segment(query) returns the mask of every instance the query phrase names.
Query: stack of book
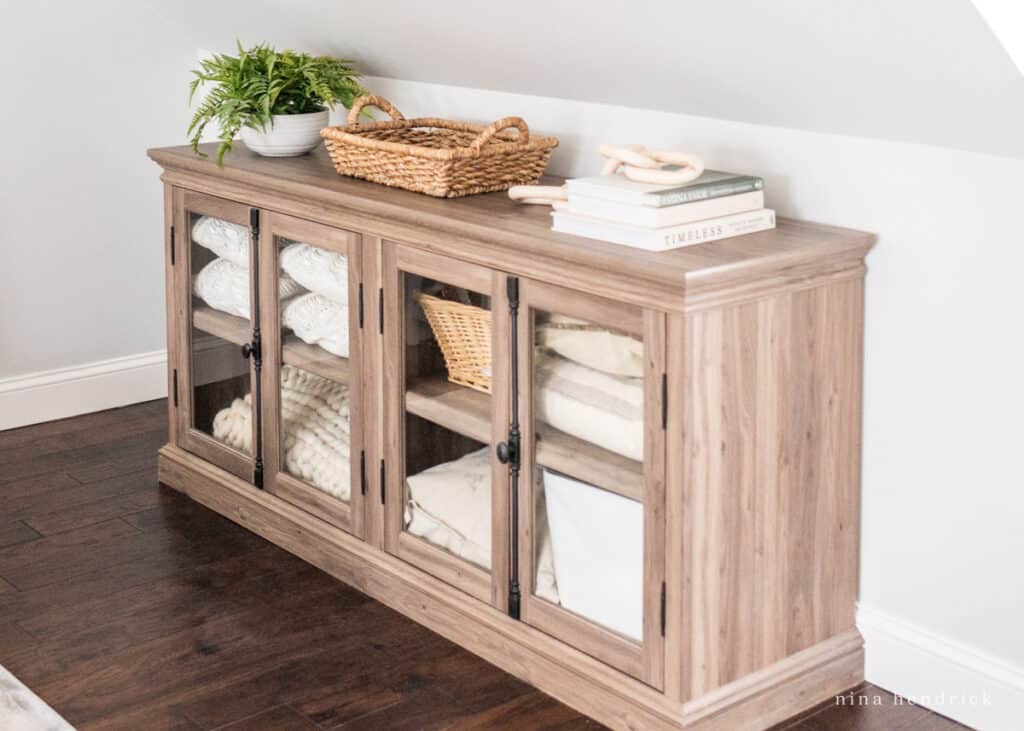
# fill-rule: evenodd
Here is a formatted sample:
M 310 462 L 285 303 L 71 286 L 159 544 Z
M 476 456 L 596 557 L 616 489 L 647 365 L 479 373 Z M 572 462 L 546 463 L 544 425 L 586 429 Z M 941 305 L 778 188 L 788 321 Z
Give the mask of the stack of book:
M 760 177 L 707 170 L 700 177 L 683 185 L 660 185 L 634 182 L 620 175 L 598 176 L 567 180 L 568 206 L 553 212 L 553 230 L 653 251 L 662 251 L 775 228 L 774 210 L 764 208 L 763 181 Z

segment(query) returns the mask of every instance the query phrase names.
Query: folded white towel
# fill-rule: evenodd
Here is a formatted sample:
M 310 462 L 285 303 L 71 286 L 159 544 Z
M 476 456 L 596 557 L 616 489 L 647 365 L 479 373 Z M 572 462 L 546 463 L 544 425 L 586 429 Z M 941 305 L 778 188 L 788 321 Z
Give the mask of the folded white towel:
M 305 342 L 316 345 L 333 354 L 343 357 L 349 357 L 349 342 L 348 309 L 317 293 L 306 293 L 284 303 L 282 307 L 281 320 L 283 326 L 289 328 Z
M 226 259 L 246 269 L 249 267 L 249 229 L 224 220 L 208 216 L 200 216 L 194 223 L 192 227 L 192 238 L 194 242 L 214 252 L 218 257 Z
M 219 258 L 209 262 L 193 279 L 193 293 L 214 309 L 244 318 L 250 318 L 250 281 L 248 269 L 223 258 Z M 279 297 L 283 300 L 293 297 L 303 290 L 294 280 L 284 274 L 279 280 Z
M 313 292 L 321 295 L 342 306 L 348 307 L 348 274 L 347 257 L 341 254 L 303 243 L 292 243 L 281 250 L 279 257 L 280 267 L 289 275 L 303 286 Z

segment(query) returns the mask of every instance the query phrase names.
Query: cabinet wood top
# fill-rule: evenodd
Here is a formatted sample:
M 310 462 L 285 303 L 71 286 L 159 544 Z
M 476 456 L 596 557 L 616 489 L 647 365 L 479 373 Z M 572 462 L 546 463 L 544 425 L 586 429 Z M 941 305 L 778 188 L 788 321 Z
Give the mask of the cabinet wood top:
M 327 221 L 352 221 L 357 230 L 387 238 L 412 239 L 421 230 L 442 249 L 449 245 L 451 252 L 526 277 L 569 270 L 590 272 L 592 283 L 606 276 L 613 291 L 627 279 L 638 294 L 645 291 L 668 309 L 688 309 L 706 304 L 721 304 L 753 285 L 761 288 L 862 266 L 863 258 L 875 241 L 874 234 L 839 227 L 780 218 L 776 229 L 664 252 L 651 252 L 551 231 L 548 207 L 516 204 L 504 192 L 453 199 L 440 199 L 337 175 L 324 148 L 298 158 L 260 158 L 238 142 L 221 169 L 215 165 L 215 143 L 200 147 L 210 157 L 200 158 L 187 146 L 150 149 L 147 154 L 167 171 L 166 181 L 218 195 L 233 196 L 257 206 Z

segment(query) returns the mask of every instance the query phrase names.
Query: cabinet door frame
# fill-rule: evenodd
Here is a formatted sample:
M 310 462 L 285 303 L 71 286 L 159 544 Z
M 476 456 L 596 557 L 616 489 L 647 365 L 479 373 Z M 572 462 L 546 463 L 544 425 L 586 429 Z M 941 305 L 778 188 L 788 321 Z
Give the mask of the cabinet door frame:
M 192 427 L 194 410 L 193 367 L 192 245 L 190 213 L 215 217 L 245 227 L 249 232 L 250 261 L 254 261 L 254 240 L 250 217 L 252 209 L 248 205 L 183 188 L 173 188 L 174 248 L 174 277 L 177 307 L 175 318 L 178 327 L 175 369 L 177 373 L 178 398 L 177 433 L 180 446 L 204 460 L 220 467 L 249 482 L 253 482 L 255 465 L 258 458 L 256 447 L 259 442 L 259 426 L 254 404 L 251 421 L 253 452 L 251 457 Z M 258 286 L 254 274 L 250 270 L 250 325 L 256 309 Z M 249 358 L 250 389 L 257 388 L 259 372 L 254 359 Z M 240 348 L 252 339 L 251 328 L 245 336 L 232 340 L 218 335 L 224 342 L 232 342 Z
M 525 278 L 520 280 L 520 312 L 518 322 L 519 358 L 519 407 L 522 442 L 519 487 L 519 570 L 522 587 L 522 619 L 527 623 L 660 690 L 664 687 L 665 647 L 662 624 L 665 574 L 665 433 L 662 419 L 663 381 L 666 370 L 666 322 L 664 314 Z M 639 643 L 534 595 L 534 556 L 533 533 L 536 465 L 534 407 L 533 403 L 534 313 L 538 310 L 566 315 L 644 337 L 644 432 L 643 501 L 644 558 L 643 577 L 643 639 Z
M 365 474 L 360 465 L 360 456 L 365 450 L 365 431 L 363 377 L 363 332 L 360 322 L 362 290 L 362 240 L 358 233 L 271 211 L 261 211 L 261 238 L 264 242 L 260 258 L 260 301 L 263 356 L 263 456 L 266 470 L 264 487 L 267 491 L 356 536 L 363 537 L 365 518 Z M 290 363 L 289 354 L 283 354 L 278 281 L 279 263 L 278 238 L 286 238 L 347 256 L 349 297 L 348 318 L 349 353 L 348 364 L 350 443 L 350 497 L 348 503 L 333 498 L 283 471 L 281 449 L 280 372 L 282 365 Z M 308 370 L 298 359 L 295 366 Z
M 510 528 L 508 467 L 498 460 L 493 447 L 507 438 L 510 403 L 508 350 L 509 332 L 508 306 L 503 273 L 392 241 L 383 241 L 381 284 L 383 379 L 384 463 L 381 467 L 384 523 L 384 549 L 390 553 L 480 600 L 507 611 Z M 488 438 L 491 448 L 492 531 L 490 572 L 404 531 L 406 382 L 405 363 L 405 311 L 404 276 L 407 272 L 491 296 L 492 326 L 492 368 L 491 421 Z

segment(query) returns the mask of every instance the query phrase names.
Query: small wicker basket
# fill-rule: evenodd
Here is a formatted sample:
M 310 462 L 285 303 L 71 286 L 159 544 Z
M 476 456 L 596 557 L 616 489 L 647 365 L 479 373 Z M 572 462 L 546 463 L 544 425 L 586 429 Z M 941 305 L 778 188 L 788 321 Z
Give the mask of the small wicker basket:
M 321 134 L 338 173 L 437 197 L 450 198 L 508 189 L 515 185 L 536 183 L 543 173 L 553 150 L 558 144 L 558 138 L 531 135 L 525 121 L 518 117 L 506 117 L 486 126 L 435 118 L 407 119 L 383 97 L 363 96 L 354 101 L 346 125 L 323 128 Z M 391 115 L 391 121 L 359 123 L 359 114 L 368 106 L 376 107 Z M 505 130 L 518 129 L 517 135 Z
M 414 297 L 422 308 L 442 352 L 450 381 L 489 394 L 492 388 L 491 367 L 491 312 L 485 309 L 439 298 L 419 291 Z

